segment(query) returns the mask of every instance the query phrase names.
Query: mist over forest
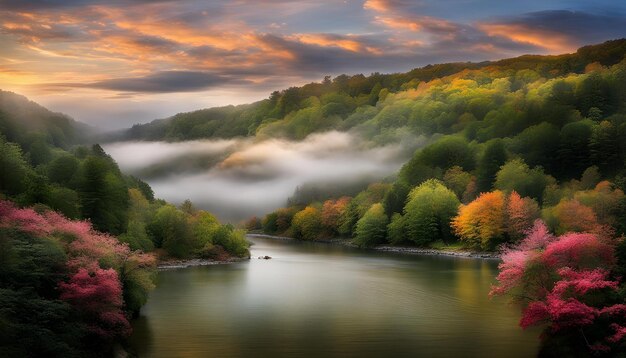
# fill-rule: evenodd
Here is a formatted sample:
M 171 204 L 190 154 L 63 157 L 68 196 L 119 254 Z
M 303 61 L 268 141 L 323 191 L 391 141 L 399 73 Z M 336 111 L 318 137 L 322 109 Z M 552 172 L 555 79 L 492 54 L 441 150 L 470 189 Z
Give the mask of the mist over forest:
M 254 215 L 261 215 L 285 205 L 297 188 L 315 190 L 319 195 L 328 196 L 323 193 L 338 188 L 358 192 L 370 183 L 393 175 L 421 144 L 426 142 L 425 137 L 416 137 L 393 144 L 377 145 L 363 139 L 357 134 L 346 132 L 331 131 L 323 133 L 309 135 L 304 141 L 294 141 L 282 139 L 271 139 L 256 141 L 250 139 L 202 140 L 179 142 L 148 142 L 134 141 L 110 143 L 102 147 L 118 162 L 121 169 L 148 182 L 158 195 L 169 202 L 180 203 L 189 198 L 197 207 L 213 212 L 219 219 L 234 222 L 242 220 Z

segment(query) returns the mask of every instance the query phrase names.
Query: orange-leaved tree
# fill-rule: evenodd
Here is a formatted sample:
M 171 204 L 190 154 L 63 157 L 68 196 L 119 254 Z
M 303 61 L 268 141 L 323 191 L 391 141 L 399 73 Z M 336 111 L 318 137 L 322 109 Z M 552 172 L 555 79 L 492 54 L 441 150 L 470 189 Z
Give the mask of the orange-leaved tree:
M 483 249 L 492 249 L 503 240 L 506 230 L 505 221 L 506 205 L 505 194 L 498 190 L 493 192 L 483 193 L 476 199 L 470 203 L 461 207 L 457 216 L 453 219 L 451 224 L 454 231 L 462 240 L 475 247 L 479 247 Z

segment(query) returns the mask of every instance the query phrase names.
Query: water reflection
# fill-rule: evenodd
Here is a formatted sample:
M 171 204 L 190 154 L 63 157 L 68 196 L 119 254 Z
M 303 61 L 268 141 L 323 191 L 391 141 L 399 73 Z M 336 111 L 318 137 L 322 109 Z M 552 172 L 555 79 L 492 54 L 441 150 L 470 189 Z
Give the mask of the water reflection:
M 201 267 L 160 273 L 158 286 L 142 311 L 142 318 L 135 322 L 131 344 L 140 356 L 155 357 L 314 356 L 337 357 L 404 356 L 523 357 L 534 356 L 538 348 L 537 332 L 523 332 L 517 327 L 518 309 L 507 305 L 503 300 L 491 301 L 487 296 L 495 274 L 497 262 L 456 258 L 383 254 L 321 244 L 277 241 L 256 239 L 251 256 L 270 255 L 272 260 L 253 259 L 249 262 L 225 266 Z

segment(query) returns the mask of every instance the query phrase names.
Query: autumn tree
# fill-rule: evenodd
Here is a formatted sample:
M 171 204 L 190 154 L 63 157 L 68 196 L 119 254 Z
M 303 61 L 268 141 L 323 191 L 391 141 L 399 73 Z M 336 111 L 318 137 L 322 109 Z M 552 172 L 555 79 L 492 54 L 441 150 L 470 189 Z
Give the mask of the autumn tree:
M 314 240 L 318 238 L 322 228 L 322 220 L 320 211 L 312 206 L 307 206 L 306 208 L 296 213 L 293 218 L 292 225 L 293 233 L 295 238 L 307 240 Z
M 578 201 L 582 204 L 592 208 L 599 222 L 606 225 L 615 225 L 621 200 L 624 198 L 624 194 L 622 190 L 618 188 L 614 188 L 613 184 L 607 181 L 601 181 L 591 190 L 575 192 L 574 199 Z
M 455 193 L 460 200 L 462 199 L 468 188 L 473 179 L 472 175 L 470 173 L 466 172 L 459 166 L 454 166 L 446 171 L 443 177 L 443 181 L 446 186 Z
M 324 202 L 321 213 L 321 222 L 325 229 L 329 231 L 332 235 L 339 234 L 338 229 L 340 225 L 340 219 L 346 210 L 351 199 L 350 197 L 345 196 L 335 200 L 331 199 Z
M 244 226 L 246 230 L 250 231 L 254 231 L 259 230 L 263 228 L 262 221 L 259 217 L 255 216 L 252 216 L 244 222 Z
M 537 202 L 533 199 L 526 197 L 522 198 L 517 192 L 513 191 L 508 197 L 506 211 L 506 231 L 509 237 L 514 240 L 518 240 L 525 236 L 527 230 L 531 228 L 536 219 L 538 219 L 540 215 L 540 210 Z
M 573 199 L 563 199 L 556 206 L 543 209 L 542 216 L 555 233 L 560 234 L 568 232 L 598 232 L 602 230 L 594 211 L 589 207 L 582 204 L 577 200 Z
M 288 231 L 292 225 L 292 221 L 295 215 L 300 209 L 297 207 L 290 207 L 286 208 L 281 208 L 276 211 L 276 231 L 279 233 L 284 233 Z
M 505 194 L 501 191 L 497 190 L 495 191 L 481 194 L 477 199 L 466 205 L 460 207 L 458 215 L 454 217 L 451 224 L 455 234 L 459 236 L 462 241 L 467 242 L 470 246 L 479 247 L 483 249 L 492 249 L 497 245 L 503 241 L 506 230 L 506 199 Z

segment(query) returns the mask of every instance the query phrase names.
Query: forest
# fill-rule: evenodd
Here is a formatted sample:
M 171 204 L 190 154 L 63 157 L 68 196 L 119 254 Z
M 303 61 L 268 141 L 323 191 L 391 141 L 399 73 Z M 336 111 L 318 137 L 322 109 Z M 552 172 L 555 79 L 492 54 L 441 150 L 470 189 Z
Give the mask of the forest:
M 211 213 L 197 209 L 189 200 L 177 207 L 155 197 L 149 185 L 137 178 L 123 174 L 113 159 L 98 145 L 85 146 L 78 139 L 89 134 L 90 129 L 62 115 L 50 112 L 21 96 L 0 91 L 0 355 L 10 357 L 47 357 L 110 356 L 115 345 L 131 333 L 129 320 L 138 314 L 154 284 L 157 261 L 172 258 L 204 258 L 216 260 L 226 260 L 232 257 L 248 257 L 248 245 L 243 231 L 220 223 Z
M 397 173 L 349 197 L 322 188 L 297 190 L 285 206 L 263 216 L 250 218 L 244 225 L 247 230 L 311 241 L 339 238 L 363 248 L 385 245 L 413 246 L 440 249 L 502 252 L 501 271 L 492 295 L 509 295 L 523 306 L 521 326 L 543 325 L 544 353 L 563 356 L 582 351 L 608 355 L 625 349 L 626 323 L 625 286 L 620 277 L 626 272 L 626 165 L 626 40 L 615 40 L 558 56 L 526 56 L 492 62 L 431 65 L 401 74 L 344 75 L 272 93 L 269 98 L 249 105 L 204 109 L 141 125 L 113 135 L 90 137 L 89 129 L 65 116 L 51 112 L 15 94 L 0 91 L 0 287 L 0 354 L 10 356 L 79 356 L 96 352 L 108 355 L 120 339 L 129 335 L 129 321 L 145 302 L 153 283 L 157 258 L 205 258 L 218 260 L 249 255 L 244 230 L 223 223 L 188 200 L 178 207 L 156 198 L 149 185 L 138 178 L 123 174 L 113 159 L 97 144 L 81 143 L 82 138 L 182 141 L 191 139 L 244 137 L 301 140 L 314 133 L 336 130 L 354 133 L 374 146 L 397 142 L 408 136 L 426 136 L 426 142 Z
M 374 142 L 390 140 L 401 131 L 431 135 L 429 143 L 416 151 L 395 177 L 373 184 L 354 196 L 329 196 L 319 191 L 298 191 L 290 200 L 290 205 L 258 218 L 251 218 L 246 225 L 248 229 L 305 240 L 324 240 L 341 237 L 360 247 L 391 245 L 430 247 L 435 249 L 496 251 L 504 252 L 502 268 L 494 294 L 511 294 L 524 306 L 522 327 L 547 324 L 544 349 L 552 355 L 574 355 L 578 349 L 599 354 L 623 350 L 624 322 L 624 286 L 620 279 L 624 266 L 626 211 L 626 117 L 624 41 L 617 41 L 580 49 L 576 54 L 523 61 L 519 59 L 463 69 L 456 73 L 429 80 L 411 80 L 391 90 L 380 89 L 376 106 L 360 105 L 335 118 L 331 128 L 354 128 Z M 301 114 L 314 112 L 315 104 L 287 115 L 284 120 L 260 124 L 255 135 L 284 135 L 298 137 L 303 129 L 298 123 Z M 621 54 L 614 57 L 598 56 L 620 48 Z M 321 109 L 330 104 L 324 103 L 325 94 L 319 97 Z

